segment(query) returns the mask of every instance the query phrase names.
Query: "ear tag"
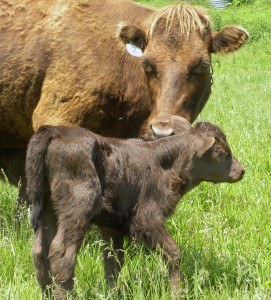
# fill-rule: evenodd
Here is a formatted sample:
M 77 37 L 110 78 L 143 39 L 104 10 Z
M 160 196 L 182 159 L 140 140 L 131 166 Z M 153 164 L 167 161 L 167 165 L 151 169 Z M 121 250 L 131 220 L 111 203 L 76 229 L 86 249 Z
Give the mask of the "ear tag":
M 140 48 L 135 45 L 128 43 L 127 45 L 126 43 L 126 48 L 129 54 L 131 54 L 133 56 L 138 57 L 142 57 L 143 55 L 141 48 Z

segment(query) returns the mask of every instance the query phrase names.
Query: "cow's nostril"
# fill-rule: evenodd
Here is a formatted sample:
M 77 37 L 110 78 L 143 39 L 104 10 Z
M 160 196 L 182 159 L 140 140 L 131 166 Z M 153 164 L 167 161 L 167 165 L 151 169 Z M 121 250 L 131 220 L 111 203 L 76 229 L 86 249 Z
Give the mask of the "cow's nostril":
M 245 169 L 242 169 L 241 174 L 241 178 L 243 178 L 245 174 Z
M 165 128 L 151 125 L 151 128 L 156 138 L 166 137 L 169 136 L 173 135 L 173 129 L 171 127 L 167 127 Z

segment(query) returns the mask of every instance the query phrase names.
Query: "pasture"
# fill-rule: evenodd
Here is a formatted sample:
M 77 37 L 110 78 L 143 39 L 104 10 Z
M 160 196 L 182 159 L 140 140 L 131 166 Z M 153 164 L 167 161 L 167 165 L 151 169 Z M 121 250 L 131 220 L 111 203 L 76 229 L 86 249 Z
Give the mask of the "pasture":
M 185 279 L 187 299 L 271 299 L 271 237 L 270 228 L 271 212 L 270 208 L 271 190 L 270 180 L 271 166 L 271 120 L 270 116 L 271 84 L 271 15 L 266 13 L 271 10 L 271 4 L 264 1 L 256 1 L 252 6 L 233 6 L 221 11 L 209 9 L 216 29 L 231 24 L 241 24 L 251 33 L 250 42 L 237 52 L 226 56 L 213 56 L 214 80 L 212 94 L 199 119 L 208 120 L 222 127 L 234 152 L 246 169 L 245 177 L 241 182 L 231 185 L 227 184 L 213 185 L 209 183 L 203 184 L 185 196 L 177 208 L 175 214 L 167 221 L 167 228 L 177 242 L 183 254 L 181 266 Z M 135 243 L 126 243 L 126 260 L 115 290 L 109 291 L 105 286 L 103 271 L 101 245 L 97 231 L 93 227 L 81 249 L 76 268 L 75 290 L 77 299 L 146 299 L 150 300 L 171 299 L 166 267 L 159 255 L 153 254 L 143 246 Z M 37 282 L 32 261 L 31 252 L 33 233 L 29 223 L 30 212 L 22 207 L 19 211 L 20 229 L 14 219 L 14 208 L 16 204 L 17 189 L 7 184 L 0 183 L 0 299 L 12 299 L 16 300 L 41 299 L 41 291 Z M 149 0 L 141 3 L 159 6 L 165 5 L 171 1 Z

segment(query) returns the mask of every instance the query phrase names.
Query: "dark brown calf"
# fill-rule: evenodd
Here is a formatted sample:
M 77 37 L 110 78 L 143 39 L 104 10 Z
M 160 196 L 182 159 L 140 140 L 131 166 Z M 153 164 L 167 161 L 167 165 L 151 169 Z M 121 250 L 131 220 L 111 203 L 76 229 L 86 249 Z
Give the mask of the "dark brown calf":
M 103 239 L 108 243 L 112 242 L 117 258 L 108 255 L 107 247 L 103 248 L 106 279 L 110 286 L 114 284 L 123 263 L 123 242 L 126 235 L 146 244 L 151 249 L 161 248 L 165 259 L 169 263 L 172 290 L 175 294 L 179 292 L 180 282 L 180 253 L 179 248 L 164 226 L 165 219 L 174 212 L 176 206 L 182 196 L 202 181 L 219 182 L 235 182 L 243 178 L 244 169 L 232 154 L 225 136 L 218 127 L 207 122 L 198 123 L 194 128 L 184 118 L 173 116 L 172 122 L 176 135 L 150 142 L 143 142 L 139 140 L 122 140 L 102 137 L 82 128 L 70 128 L 62 126 L 42 126 L 32 138 L 28 147 L 26 167 L 29 196 L 33 204 L 32 224 L 35 231 L 35 240 L 33 250 L 33 256 L 38 280 L 43 290 L 52 283 L 52 276 L 57 284 L 53 295 L 58 299 L 66 298 L 66 291 L 72 290 L 76 256 L 85 235 L 91 224 L 96 224 L 100 228 Z

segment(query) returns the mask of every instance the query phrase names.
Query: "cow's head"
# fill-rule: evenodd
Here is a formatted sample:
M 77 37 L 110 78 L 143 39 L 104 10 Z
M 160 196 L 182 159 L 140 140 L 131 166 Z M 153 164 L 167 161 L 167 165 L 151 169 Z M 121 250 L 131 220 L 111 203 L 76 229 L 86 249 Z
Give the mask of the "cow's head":
M 140 26 L 122 22 L 119 26 L 118 36 L 126 46 L 129 53 L 141 60 L 147 79 L 151 102 L 151 114 L 142 129 L 143 136 L 147 139 L 153 139 L 174 134 L 170 117 L 174 115 L 182 116 L 192 123 L 196 118 L 203 108 L 211 92 L 212 76 L 211 53 L 225 53 L 234 51 L 241 47 L 248 38 L 247 30 L 237 26 L 229 26 L 218 32 L 211 31 L 209 18 L 204 11 L 189 4 L 171 5 L 156 12 Z

